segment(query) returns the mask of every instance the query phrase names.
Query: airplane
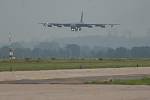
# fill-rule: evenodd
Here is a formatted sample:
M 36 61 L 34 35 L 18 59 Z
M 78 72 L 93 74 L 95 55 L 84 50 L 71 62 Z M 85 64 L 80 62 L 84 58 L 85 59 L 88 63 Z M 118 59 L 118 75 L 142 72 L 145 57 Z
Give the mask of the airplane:
M 93 28 L 93 27 L 97 27 L 106 28 L 106 26 L 110 26 L 111 28 L 115 26 L 116 25 L 121 25 L 119 24 L 88 24 L 83 22 L 83 12 L 82 10 L 80 22 L 76 23 L 47 23 L 49 22 L 43 23 L 38 23 L 41 24 L 45 27 L 54 27 L 52 26 L 59 27 L 70 27 L 71 29 L 71 31 L 75 31 L 75 32 L 83 30 L 82 29 L 82 27 Z

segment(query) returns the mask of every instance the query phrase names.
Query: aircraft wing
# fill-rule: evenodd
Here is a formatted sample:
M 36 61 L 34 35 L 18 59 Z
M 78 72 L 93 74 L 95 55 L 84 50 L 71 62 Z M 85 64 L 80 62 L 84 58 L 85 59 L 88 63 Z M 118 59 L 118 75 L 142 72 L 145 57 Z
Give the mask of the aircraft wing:
M 71 27 L 72 24 L 66 23 L 38 23 L 41 24 L 46 27 L 54 27 L 52 26 L 61 27 Z
M 106 28 L 108 26 L 115 27 L 113 26 L 119 25 L 121 24 L 78 24 L 77 27 L 78 25 L 82 27 L 86 27 L 90 28 L 97 27 Z
M 111 26 L 112 27 L 116 25 L 121 25 L 119 24 L 91 24 L 77 23 L 38 23 L 41 24 L 46 27 L 54 27 L 52 26 L 59 27 L 73 27 L 71 26 L 80 27 L 86 27 L 90 28 L 97 27 L 105 28 L 107 26 Z

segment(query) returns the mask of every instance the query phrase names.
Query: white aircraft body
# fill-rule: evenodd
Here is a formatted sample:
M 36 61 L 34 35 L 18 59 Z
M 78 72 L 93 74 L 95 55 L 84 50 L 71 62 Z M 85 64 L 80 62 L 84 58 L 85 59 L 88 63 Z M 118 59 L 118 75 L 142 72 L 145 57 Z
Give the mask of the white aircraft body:
M 82 27 L 93 28 L 93 27 L 97 27 L 106 28 L 106 26 L 111 26 L 112 27 L 116 25 L 121 25 L 119 24 L 88 24 L 83 22 L 83 13 L 82 11 L 80 22 L 78 23 L 48 23 L 50 22 L 42 23 L 38 23 L 41 24 L 45 27 L 54 27 L 52 26 L 59 27 L 70 27 L 71 29 L 71 31 L 81 31 L 82 29 Z

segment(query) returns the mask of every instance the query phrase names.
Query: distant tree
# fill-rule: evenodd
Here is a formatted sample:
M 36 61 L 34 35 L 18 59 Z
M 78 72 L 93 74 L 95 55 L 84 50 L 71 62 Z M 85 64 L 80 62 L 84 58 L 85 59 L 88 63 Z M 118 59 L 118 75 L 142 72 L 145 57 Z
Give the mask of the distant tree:
M 91 48 L 87 46 L 80 46 L 80 56 L 84 58 L 91 57 L 92 56 L 91 52 Z
M 2 46 L 4 47 L 0 48 L 0 58 L 7 59 L 5 58 L 9 58 L 9 47 L 7 46 Z
M 73 57 L 77 58 L 75 57 L 80 57 L 80 46 L 75 44 L 70 44 L 66 46 L 67 53 L 68 57 L 75 58 Z
M 146 58 L 150 57 L 150 47 L 134 47 L 131 49 L 131 53 L 132 57 L 142 57 Z
M 116 48 L 115 52 L 115 56 L 120 58 L 124 58 L 129 57 L 129 50 L 124 47 L 118 47 L 120 48 Z
M 18 58 L 28 58 L 32 57 L 31 49 L 29 48 L 16 48 L 15 51 L 15 56 Z
M 106 53 L 106 57 L 111 58 L 115 57 L 115 50 L 112 48 L 108 48 Z
M 41 58 L 42 50 L 39 48 L 34 48 L 32 51 L 32 57 L 35 58 Z

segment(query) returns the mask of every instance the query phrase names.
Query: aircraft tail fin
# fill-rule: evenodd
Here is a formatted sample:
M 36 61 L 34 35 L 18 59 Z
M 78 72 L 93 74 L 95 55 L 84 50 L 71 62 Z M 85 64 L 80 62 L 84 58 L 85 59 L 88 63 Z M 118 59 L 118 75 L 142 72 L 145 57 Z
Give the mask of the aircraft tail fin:
M 82 10 L 80 22 L 83 23 L 83 12 Z

